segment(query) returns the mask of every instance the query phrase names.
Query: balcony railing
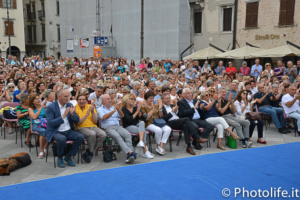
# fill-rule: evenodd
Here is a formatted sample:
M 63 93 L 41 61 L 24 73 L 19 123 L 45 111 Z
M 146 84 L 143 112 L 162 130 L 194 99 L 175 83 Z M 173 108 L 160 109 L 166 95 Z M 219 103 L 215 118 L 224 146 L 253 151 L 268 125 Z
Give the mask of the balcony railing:
M 45 12 L 43 10 L 39 10 L 38 12 L 38 16 L 39 20 L 45 20 Z

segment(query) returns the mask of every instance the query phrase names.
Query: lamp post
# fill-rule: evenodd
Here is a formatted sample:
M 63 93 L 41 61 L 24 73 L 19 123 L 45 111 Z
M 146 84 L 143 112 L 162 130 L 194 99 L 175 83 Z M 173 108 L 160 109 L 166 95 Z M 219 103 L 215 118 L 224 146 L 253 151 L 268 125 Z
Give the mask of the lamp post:
M 11 45 L 10 30 L 10 26 L 9 13 L 8 4 L 8 0 L 6 1 L 7 15 L 7 20 L 8 32 L 8 36 L 9 50 L 9 55 L 11 55 Z
M 143 57 L 144 49 L 144 0 L 141 0 L 141 39 L 140 43 L 141 41 L 140 52 L 140 57 L 143 58 L 144 56 Z

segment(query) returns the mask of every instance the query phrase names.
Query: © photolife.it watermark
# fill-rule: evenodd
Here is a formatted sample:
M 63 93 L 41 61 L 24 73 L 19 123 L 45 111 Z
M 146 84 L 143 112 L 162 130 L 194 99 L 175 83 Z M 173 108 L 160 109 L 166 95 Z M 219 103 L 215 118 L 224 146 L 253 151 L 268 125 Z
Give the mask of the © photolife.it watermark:
M 299 189 L 295 188 L 292 188 L 288 190 L 284 189 L 281 187 L 275 188 L 277 187 L 272 187 L 269 189 L 263 189 L 265 190 L 260 189 L 252 190 L 254 189 L 249 190 L 244 187 L 241 188 L 237 187 L 231 190 L 228 188 L 224 188 L 222 191 L 222 196 L 225 197 L 238 197 L 253 198 L 257 197 L 262 198 L 299 198 Z

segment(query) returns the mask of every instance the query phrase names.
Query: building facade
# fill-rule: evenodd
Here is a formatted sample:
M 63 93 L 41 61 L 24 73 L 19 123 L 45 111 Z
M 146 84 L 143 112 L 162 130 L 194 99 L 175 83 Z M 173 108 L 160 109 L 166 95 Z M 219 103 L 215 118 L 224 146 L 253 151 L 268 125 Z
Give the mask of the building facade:
M 222 49 L 227 50 L 231 50 L 233 47 L 234 20 L 235 18 L 234 12 L 235 8 L 235 0 L 189 0 L 190 6 L 190 39 L 190 43 L 194 43 L 194 45 L 190 52 L 197 51 L 208 47 L 210 43 Z
M 285 45 L 287 40 L 299 46 L 300 46 L 300 11 L 300 0 L 244 0 L 239 2 L 238 10 L 237 31 L 237 43 L 241 46 L 245 46 L 246 42 L 259 47 L 267 49 Z
M 129 0 L 131 1 L 117 0 L 109 1 L 103 0 L 99 0 L 99 20 L 97 20 L 97 9 L 95 0 L 79 1 L 81 0 L 65 0 L 61 2 L 61 45 L 62 55 L 69 57 L 88 57 L 93 56 L 94 40 L 93 34 L 97 29 L 97 25 L 100 25 L 100 35 L 107 37 L 107 44 L 102 47 L 102 57 L 109 55 L 106 51 L 107 48 L 116 48 L 115 56 L 125 57 L 129 59 L 139 60 L 141 55 L 141 0 Z M 150 57 L 150 59 L 159 59 L 170 58 L 173 60 L 178 60 L 182 51 L 190 45 L 189 33 L 190 13 L 189 4 L 187 0 L 144 0 L 144 57 Z
M 43 58 L 50 56 L 54 56 L 57 59 L 60 55 L 60 19 L 59 17 L 60 13 L 59 4 L 59 0 L 53 0 L 49 1 L 43 0 L 23 0 L 24 10 L 24 16 L 25 36 L 26 52 L 28 56 L 35 55 L 39 55 Z
M 0 0 L 0 21 L 1 19 L 0 26 L 0 48 L 2 55 L 2 57 L 7 57 L 7 56 L 9 52 L 9 37 L 10 35 L 11 50 L 11 54 L 17 57 L 19 60 L 22 59 L 25 53 L 24 25 L 23 8 L 22 0 Z M 8 15 L 7 13 L 8 10 Z

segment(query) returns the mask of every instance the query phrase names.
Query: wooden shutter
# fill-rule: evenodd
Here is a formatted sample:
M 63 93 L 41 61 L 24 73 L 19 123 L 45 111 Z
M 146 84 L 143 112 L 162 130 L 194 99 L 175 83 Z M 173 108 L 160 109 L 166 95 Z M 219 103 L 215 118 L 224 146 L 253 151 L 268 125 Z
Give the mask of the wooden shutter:
M 0 8 L 3 8 L 3 0 L 0 0 Z
M 13 0 L 12 3 L 13 4 L 12 7 L 13 9 L 17 9 L 17 0 Z
M 232 27 L 231 29 L 232 23 L 232 8 L 224 8 L 223 11 L 223 31 L 232 31 Z
M 6 21 L 4 22 L 5 28 L 5 35 L 8 35 L 8 22 Z
M 194 27 L 195 33 L 202 33 L 202 12 L 195 12 L 194 15 Z
M 259 4 L 258 2 L 255 2 L 251 3 L 247 3 L 246 10 L 246 20 L 245 27 L 257 27 L 258 25 L 258 10 Z
M 294 14 L 295 4 L 295 0 L 287 0 L 286 11 L 286 25 L 293 25 L 294 23 Z
M 280 8 L 279 25 L 285 25 L 286 23 L 286 13 L 287 7 L 286 9 L 287 1 L 288 0 L 281 0 L 280 3 Z
M 13 22 L 14 21 L 10 21 L 9 24 L 10 31 L 10 35 L 14 35 Z

